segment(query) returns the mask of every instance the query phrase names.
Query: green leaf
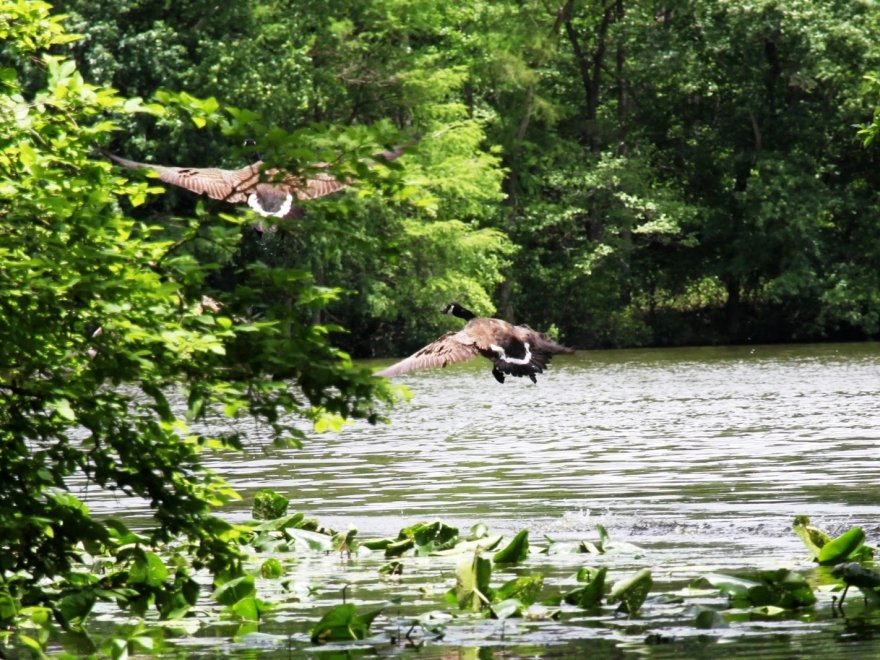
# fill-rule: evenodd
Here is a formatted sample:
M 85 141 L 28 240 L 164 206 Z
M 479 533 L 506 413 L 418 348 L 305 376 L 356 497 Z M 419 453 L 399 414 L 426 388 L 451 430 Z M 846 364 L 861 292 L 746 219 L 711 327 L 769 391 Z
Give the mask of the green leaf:
M 94 606 L 97 600 L 95 594 L 90 590 L 88 591 L 82 591 L 70 594 L 62 598 L 59 604 L 59 611 L 63 620 L 69 625 L 76 624 L 83 622 Z
M 456 573 L 456 585 L 447 594 L 447 600 L 458 605 L 460 609 L 464 609 L 477 612 L 488 606 L 492 595 L 489 583 L 491 577 L 492 565 L 490 559 L 480 557 L 479 552 L 475 552 L 472 557 L 467 557 L 459 563 Z
M 528 530 L 521 530 L 511 541 L 508 545 L 497 552 L 493 557 L 494 563 L 518 563 L 525 560 L 528 555 L 529 550 L 528 535 Z
M 736 607 L 748 605 L 759 607 L 771 605 L 787 608 L 794 608 L 812 605 L 816 600 L 811 588 L 803 576 L 786 568 L 777 570 L 761 571 L 749 577 L 732 576 L 721 574 L 710 574 L 702 577 L 697 583 L 708 583 L 730 597 Z
M 694 618 L 693 621 L 695 627 L 701 629 L 723 628 L 728 627 L 728 623 L 718 611 L 708 608 L 697 606 L 691 609 Z
M 601 567 L 594 571 L 590 571 L 590 578 L 587 584 L 583 587 L 574 590 L 566 594 L 564 597 L 565 602 L 575 605 L 584 609 L 591 609 L 596 607 L 601 603 L 605 590 L 607 571 L 607 567 Z
M 364 639 L 369 633 L 370 626 L 375 617 L 381 612 L 382 608 L 373 611 L 362 616 L 358 614 L 353 604 L 348 603 L 336 606 L 324 615 L 311 631 L 311 642 L 318 643 L 333 641 L 347 641 Z
M 367 548 L 371 550 L 385 550 L 387 547 L 395 542 L 395 539 L 389 538 L 385 538 L 383 539 L 372 539 L 360 542 L 360 545 Z
M 261 574 L 263 578 L 269 578 L 276 579 L 284 575 L 284 570 L 280 562 L 274 558 L 269 558 L 262 563 L 261 568 Z
M 237 615 L 246 620 L 253 621 L 260 621 L 262 611 L 262 604 L 257 598 L 250 596 L 241 599 L 231 605 L 232 611 Z
M 43 657 L 43 648 L 39 641 L 28 635 L 20 633 L 17 636 L 18 642 L 35 653 L 36 657 Z
M 814 559 L 818 559 L 821 550 L 832 538 L 821 530 L 810 525 L 810 519 L 806 516 L 796 516 L 793 526 L 793 530 L 812 554 Z
M 537 601 L 543 588 L 544 578 L 542 574 L 520 576 L 505 583 L 493 592 L 493 600 L 497 602 L 509 599 L 515 599 L 520 601 L 526 608 Z
M 285 532 L 295 543 L 297 549 L 303 549 L 320 552 L 327 552 L 333 550 L 333 541 L 331 536 L 303 529 L 291 528 L 286 528 Z
M 627 613 L 630 617 L 636 616 L 647 596 L 653 584 L 651 572 L 647 569 L 642 569 L 634 575 L 626 579 L 621 580 L 615 583 L 608 597 L 608 603 L 621 602 L 619 610 Z
M 698 585 L 705 583 L 719 590 L 726 595 L 735 599 L 743 599 L 747 600 L 750 590 L 760 586 L 759 581 L 722 574 L 708 574 L 701 577 L 694 585 Z
M 165 583 L 169 576 L 168 570 L 161 558 L 153 552 L 141 550 L 134 555 L 134 563 L 129 573 L 129 582 L 132 584 L 145 584 L 151 587 L 158 587 Z
M 54 410 L 59 416 L 66 420 L 72 421 L 76 420 L 76 415 L 69 400 L 63 398 L 61 399 L 57 399 L 49 403 L 49 408 Z
M 863 543 L 865 538 L 864 531 L 858 527 L 854 527 L 825 544 L 821 549 L 817 558 L 820 565 L 824 566 L 837 564 L 847 560 Z
M 524 604 L 516 598 L 509 598 L 492 605 L 491 612 L 492 617 L 497 619 L 502 620 L 512 617 L 521 617 L 525 608 Z
M 18 603 L 7 590 L 2 590 L 0 593 L 0 622 L 7 624 L 13 622 L 18 614 Z
M 213 596 L 218 603 L 228 606 L 232 606 L 243 599 L 253 597 L 255 594 L 254 578 L 248 574 L 231 580 L 221 585 L 214 591 Z
M 254 494 L 253 513 L 254 519 L 261 520 L 268 520 L 280 518 L 286 514 L 289 503 L 289 499 L 282 495 L 271 489 L 260 489 Z

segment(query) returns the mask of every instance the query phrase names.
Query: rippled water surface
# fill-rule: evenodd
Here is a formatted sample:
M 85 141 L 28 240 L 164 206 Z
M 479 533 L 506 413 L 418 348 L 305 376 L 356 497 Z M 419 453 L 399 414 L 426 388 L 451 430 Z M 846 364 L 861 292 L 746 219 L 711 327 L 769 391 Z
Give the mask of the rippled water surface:
M 556 527 L 588 514 L 629 533 L 661 533 L 683 526 L 742 533 L 787 529 L 793 512 L 805 512 L 832 525 L 880 525 L 880 347 L 875 344 L 585 352 L 556 360 L 535 386 L 523 378 L 497 384 L 483 361 L 454 368 L 418 372 L 398 380 L 412 390 L 412 400 L 391 412 L 391 425 L 349 427 L 339 434 L 312 435 L 303 450 L 216 464 L 243 491 L 269 486 L 287 492 L 298 506 L 325 519 L 395 532 L 402 520 L 432 516 L 469 520 L 491 519 L 504 528 L 523 524 Z
M 464 528 L 485 521 L 493 532 L 511 533 L 527 527 L 535 540 L 545 535 L 562 540 L 595 539 L 598 522 L 614 537 L 643 547 L 643 555 L 601 559 L 615 573 L 651 568 L 660 591 L 684 588 L 692 578 L 709 571 L 786 566 L 806 572 L 814 570 L 790 526 L 795 515 L 808 514 L 816 525 L 834 533 L 859 524 L 871 542 L 880 543 L 880 344 L 584 351 L 557 359 L 535 386 L 523 378 L 496 384 L 484 360 L 448 369 L 418 372 L 398 380 L 412 391 L 412 400 L 393 409 L 389 426 L 352 425 L 340 432 L 310 436 L 302 451 L 261 450 L 257 436 L 247 456 L 224 457 L 212 465 L 246 495 L 268 486 L 291 497 L 291 509 L 309 512 L 331 528 L 357 527 L 361 536 L 394 535 L 403 526 L 434 517 Z M 817 614 L 739 625 L 701 637 L 702 631 L 671 628 L 658 601 L 631 635 L 626 619 L 593 627 L 587 620 L 573 637 L 570 627 L 541 627 L 510 655 L 556 653 L 558 657 L 588 652 L 716 656 L 723 653 L 796 657 L 807 655 L 880 657 L 880 625 L 873 619 L 831 618 L 826 607 Z M 463 647 L 506 648 L 498 634 L 457 630 L 440 645 L 422 649 L 423 658 L 433 648 L 454 658 Z M 647 645 L 642 642 L 652 630 L 685 644 Z M 249 516 L 249 498 L 225 513 L 234 520 Z M 565 576 L 584 563 L 582 556 L 556 570 Z

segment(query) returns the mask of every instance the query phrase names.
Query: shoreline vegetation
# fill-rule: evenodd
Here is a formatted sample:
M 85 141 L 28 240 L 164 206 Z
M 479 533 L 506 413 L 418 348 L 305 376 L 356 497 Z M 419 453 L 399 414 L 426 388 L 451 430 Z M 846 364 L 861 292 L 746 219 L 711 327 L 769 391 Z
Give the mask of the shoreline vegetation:
M 880 129 L 880 19 L 874 3 L 756 0 L 658 5 L 653 2 L 355 0 L 333 3 L 192 1 L 169 11 L 166 1 L 14 0 L 0 5 L 0 533 L 0 652 L 45 657 L 59 638 L 75 641 L 71 653 L 121 658 L 155 649 L 162 624 L 196 614 L 206 583 L 226 614 L 253 625 L 270 607 L 255 594 L 250 564 L 255 544 L 330 543 L 333 553 L 352 552 L 355 533 L 324 534 L 272 515 L 253 526 L 232 524 L 217 513 L 241 495 L 205 463 L 215 452 L 244 450 L 265 429 L 269 448 L 301 448 L 308 428 L 339 431 L 350 420 L 383 423 L 408 391 L 354 362 L 354 358 L 407 354 L 462 323 L 442 315 L 443 304 L 456 299 L 478 314 L 542 329 L 552 340 L 573 348 L 880 339 L 880 170 L 875 136 Z M 230 172 L 244 169 L 259 156 L 265 178 L 275 171 L 346 184 L 337 193 L 303 201 L 290 218 L 294 193 L 286 189 L 279 218 L 162 184 L 160 163 L 212 164 Z M 496 549 L 472 550 L 450 596 L 460 609 L 512 618 L 537 598 L 542 580 L 526 575 L 491 584 L 493 563 L 514 564 L 528 553 L 526 533 Z M 759 608 L 806 608 L 814 591 L 803 574 L 780 571 L 708 580 L 712 587 Z M 877 580 L 860 529 L 832 538 L 809 534 L 818 561 L 842 567 L 831 588 L 850 585 L 864 594 L 870 617 Z M 655 582 L 648 568 L 614 578 L 585 566 L 577 603 L 620 602 L 634 617 Z M 96 515 L 70 489 L 80 477 L 92 488 L 147 502 L 153 515 L 142 529 Z M 311 629 L 309 643 L 368 635 L 377 612 L 343 601 Z M 90 614 L 101 603 L 131 620 L 97 641 L 89 637 Z M 429 522 L 386 544 L 444 545 L 451 528 Z M 105 158 L 106 151 L 149 167 L 130 170 Z M 398 159 L 373 157 L 412 143 Z M 259 570 L 272 577 L 280 568 L 269 559 Z M 721 623 L 711 612 L 697 626 Z

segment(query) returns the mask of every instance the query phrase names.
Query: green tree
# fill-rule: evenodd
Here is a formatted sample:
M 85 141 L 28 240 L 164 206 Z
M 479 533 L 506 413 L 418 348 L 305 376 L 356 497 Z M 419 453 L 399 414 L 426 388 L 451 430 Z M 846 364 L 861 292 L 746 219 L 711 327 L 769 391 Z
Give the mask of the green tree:
M 356 193 L 310 204 L 306 218 L 267 239 L 246 238 L 233 262 L 239 265 L 259 260 L 312 272 L 319 283 L 341 288 L 347 293 L 326 312 L 342 325 L 360 330 L 333 339 L 359 355 L 401 352 L 436 331 L 436 311 L 452 298 L 472 297 L 471 304 L 492 311 L 488 301 L 511 251 L 509 241 L 489 227 L 501 196 L 500 156 L 486 147 L 485 122 L 460 101 L 467 83 L 462 31 L 449 30 L 449 23 L 467 19 L 466 2 L 444 5 L 432 2 L 325 3 L 257 2 L 232 14 L 228 11 L 202 17 L 203 36 L 188 23 L 190 15 L 158 17 L 160 2 L 112 5 L 66 1 L 70 24 L 90 35 L 73 53 L 84 69 L 107 76 L 107 83 L 123 82 L 128 93 L 151 98 L 160 83 L 149 69 L 153 46 L 139 35 L 145 30 L 160 30 L 168 53 L 162 63 L 176 69 L 161 85 L 186 85 L 187 92 L 259 111 L 239 115 L 238 128 L 229 132 L 196 130 L 188 113 L 166 113 L 150 125 L 128 126 L 130 137 L 119 139 L 117 151 L 152 161 L 240 166 L 243 156 L 236 146 L 244 136 L 257 137 L 264 156 L 286 166 L 317 160 L 350 160 L 378 149 L 421 132 L 423 140 L 404 157 L 396 195 L 370 196 L 362 185 Z M 143 218 L 192 212 L 192 196 L 171 193 L 133 212 Z M 229 267 L 213 278 L 219 286 L 232 286 Z M 278 128 L 291 134 L 285 145 L 273 138 Z M 176 52 L 187 52 L 193 63 L 175 62 Z M 423 288 L 416 284 L 435 275 L 438 280 Z M 442 239 L 450 249 L 435 249 Z
M 246 440 L 236 419 L 254 418 L 265 424 L 280 443 L 298 442 L 302 418 L 320 423 L 340 417 L 378 421 L 391 392 L 329 341 L 333 326 L 311 323 L 315 314 L 337 297 L 337 290 L 317 287 L 308 271 L 252 265 L 248 269 L 288 294 L 282 302 L 268 305 L 259 322 L 243 315 L 254 294 L 248 285 L 216 293 L 219 301 L 203 298 L 216 263 L 197 260 L 190 246 L 205 243 L 221 253 L 234 254 L 241 237 L 240 219 L 203 213 L 176 221 L 173 237 L 167 226 L 133 219 L 120 208 L 143 203 L 151 184 L 122 177 L 92 150 L 116 130 L 115 117 L 165 111 L 85 81 L 72 61 L 55 53 L 71 40 L 44 2 L 6 3 L 0 12 L 0 201 L 0 416 L 0 630 L 13 625 L 24 615 L 45 623 L 49 609 L 64 627 L 81 623 L 97 599 L 116 600 L 138 613 L 153 605 L 164 616 L 178 615 L 196 601 L 192 571 L 207 566 L 215 575 L 235 573 L 240 559 L 235 529 L 212 512 L 237 494 L 201 464 L 204 450 L 240 448 Z M 77 497 L 73 485 L 82 482 L 144 499 L 152 511 L 151 522 L 135 534 L 118 521 L 95 518 Z M 78 568 L 85 555 L 108 555 L 111 565 L 100 575 Z M 201 422 L 220 414 L 230 421 L 223 431 L 204 431 Z M 171 546 L 179 553 L 172 568 L 165 566 L 154 552 Z M 21 644 L 37 643 L 20 632 Z
M 873 225 L 876 215 L 864 185 L 876 180 L 876 168 L 852 140 L 851 124 L 859 122 L 858 89 L 861 72 L 877 58 L 877 16 L 870 6 L 830 1 L 821 3 L 758 1 L 737 3 L 669 3 L 660 14 L 647 4 L 632 3 L 627 14 L 635 22 L 626 45 L 630 58 L 642 64 L 630 68 L 630 86 L 640 102 L 632 104 L 631 117 L 656 148 L 657 164 L 680 179 L 687 197 L 701 210 L 693 228 L 700 246 L 685 257 L 696 265 L 689 276 L 693 287 L 710 278 L 723 289 L 725 312 L 723 336 L 727 341 L 817 337 L 839 325 L 825 300 L 843 254 L 861 254 L 865 247 L 852 241 L 854 229 L 864 220 Z

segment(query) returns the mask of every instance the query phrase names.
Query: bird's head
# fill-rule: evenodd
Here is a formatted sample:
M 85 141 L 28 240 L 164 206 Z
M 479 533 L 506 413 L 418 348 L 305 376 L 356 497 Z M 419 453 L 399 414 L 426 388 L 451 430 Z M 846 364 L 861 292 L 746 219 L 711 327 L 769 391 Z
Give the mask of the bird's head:
M 244 139 L 242 147 L 246 150 L 250 157 L 252 163 L 262 160 L 262 156 L 260 152 L 256 149 L 257 145 L 257 141 L 253 138 L 248 138 Z
M 475 318 L 475 314 L 462 306 L 456 301 L 450 303 L 444 308 L 443 313 L 450 314 L 463 319 L 469 320 Z

